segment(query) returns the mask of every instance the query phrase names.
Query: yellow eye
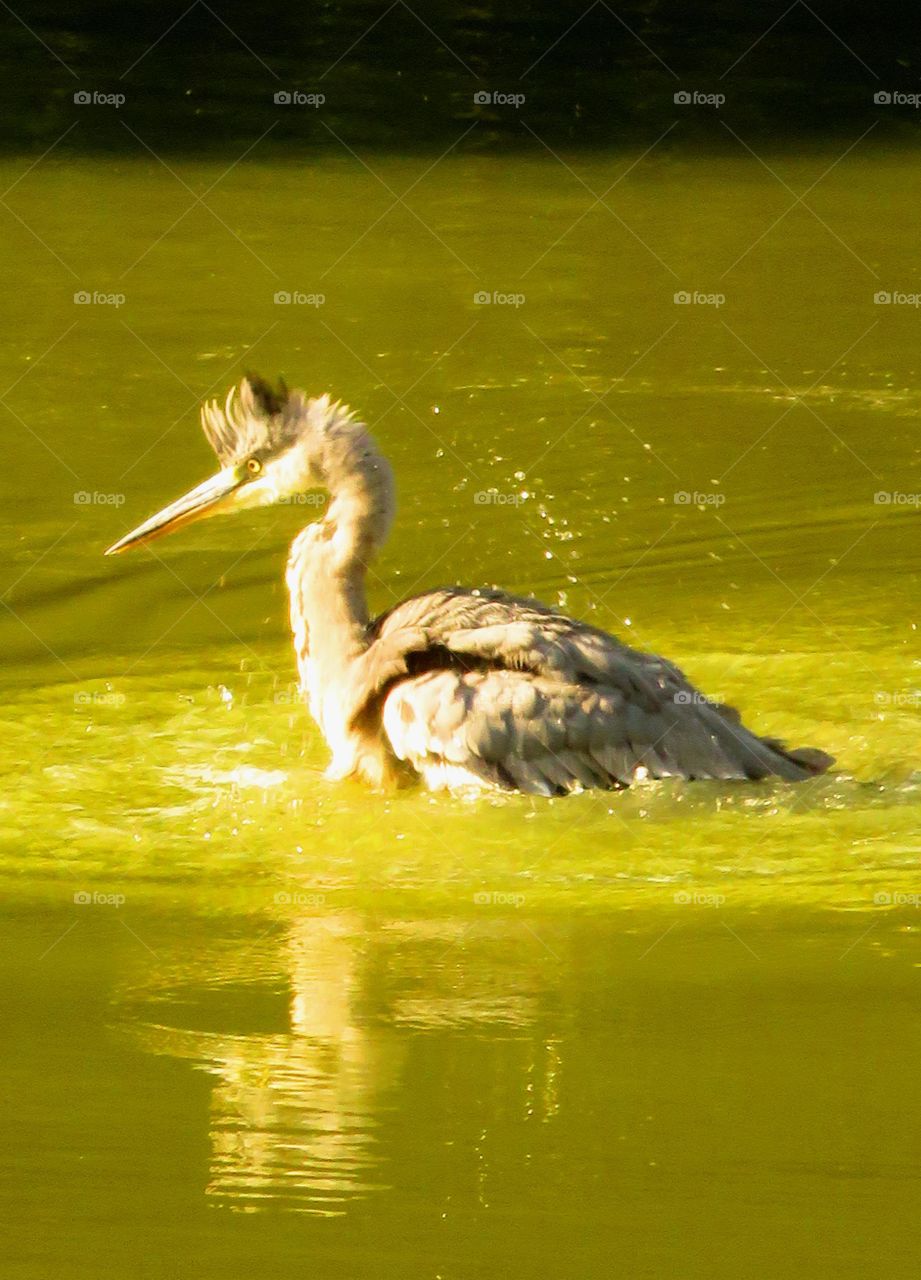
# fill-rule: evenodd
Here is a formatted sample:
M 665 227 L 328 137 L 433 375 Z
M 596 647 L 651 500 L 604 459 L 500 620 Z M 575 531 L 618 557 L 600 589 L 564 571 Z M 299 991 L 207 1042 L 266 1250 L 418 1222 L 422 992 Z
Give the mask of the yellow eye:
M 246 468 L 251 475 L 258 475 L 262 469 L 262 463 L 258 458 L 252 457 L 246 461 Z

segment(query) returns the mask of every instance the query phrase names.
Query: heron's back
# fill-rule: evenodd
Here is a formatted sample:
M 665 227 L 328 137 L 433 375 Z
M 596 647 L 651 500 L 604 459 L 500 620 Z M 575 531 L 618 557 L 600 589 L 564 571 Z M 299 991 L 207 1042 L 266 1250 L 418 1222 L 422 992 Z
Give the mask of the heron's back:
M 640 777 L 756 779 L 772 776 L 798 781 L 826 770 L 832 762 L 824 753 L 807 749 L 792 751 L 745 728 L 734 709 L 704 699 L 671 662 L 626 646 L 609 634 L 534 602 L 501 592 L 445 588 L 409 599 L 375 620 L 369 627 L 369 647 L 356 665 L 351 715 L 366 731 L 382 731 L 395 755 L 435 785 L 452 785 L 459 779 L 543 794 L 563 793 L 579 787 L 623 787 Z

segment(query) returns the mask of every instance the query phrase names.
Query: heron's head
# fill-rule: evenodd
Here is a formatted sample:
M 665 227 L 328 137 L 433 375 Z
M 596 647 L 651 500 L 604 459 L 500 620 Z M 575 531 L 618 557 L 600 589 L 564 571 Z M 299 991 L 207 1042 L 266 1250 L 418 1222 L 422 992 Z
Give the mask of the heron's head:
M 229 392 L 223 408 L 215 401 L 204 403 L 201 412 L 203 430 L 216 455 L 222 469 L 113 544 L 104 554 L 112 555 L 156 539 L 204 517 L 272 504 L 326 486 L 325 459 L 331 437 L 355 429 L 350 411 L 326 397 L 310 400 L 300 391 L 289 392 L 282 382 L 277 390 L 257 377 L 249 376 Z

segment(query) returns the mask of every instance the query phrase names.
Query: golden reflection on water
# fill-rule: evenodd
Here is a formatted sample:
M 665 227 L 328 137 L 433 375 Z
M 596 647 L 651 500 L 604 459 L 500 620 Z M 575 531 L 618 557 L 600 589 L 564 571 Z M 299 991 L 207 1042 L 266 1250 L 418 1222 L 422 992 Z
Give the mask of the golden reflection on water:
M 284 1028 L 274 1032 L 218 1031 L 143 1019 L 122 1028 L 144 1051 L 192 1062 L 213 1079 L 209 1114 L 210 1168 L 204 1195 L 228 1208 L 249 1213 L 269 1208 L 331 1216 L 346 1212 L 349 1202 L 389 1186 L 378 1137 L 399 1086 L 411 1034 L 454 1029 L 498 1028 L 508 1036 L 525 1036 L 538 1018 L 542 994 L 535 982 L 535 950 L 554 960 L 546 945 L 518 920 L 497 921 L 473 929 L 462 920 L 393 920 L 377 924 L 372 934 L 359 916 L 294 918 L 283 934 L 264 939 L 261 952 L 200 951 L 186 964 L 177 956 L 168 958 L 122 995 L 136 1009 L 175 1005 L 177 1009 L 228 986 L 239 997 L 241 981 L 252 984 L 248 997 L 254 1021 L 265 1021 L 259 1002 L 284 989 Z M 529 1120 L 547 1121 L 557 1114 L 561 1063 L 556 1037 L 528 1040 L 527 1060 L 516 1082 L 516 1110 Z

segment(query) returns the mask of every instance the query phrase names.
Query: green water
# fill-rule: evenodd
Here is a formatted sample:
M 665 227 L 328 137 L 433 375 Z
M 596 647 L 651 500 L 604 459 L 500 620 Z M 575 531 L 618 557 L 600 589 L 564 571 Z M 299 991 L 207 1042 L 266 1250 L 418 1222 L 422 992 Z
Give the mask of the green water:
M 873 303 L 876 291 L 919 291 L 915 227 L 921 181 L 913 161 L 856 150 L 795 204 L 840 154 L 706 160 L 611 158 L 390 160 L 237 166 L 4 162 L 6 322 L 0 365 L 5 448 L 0 629 L 6 685 L 0 739 L 1 998 L 16 1048 L 3 1059 L 5 1274 L 12 1276 L 644 1276 L 915 1276 L 921 892 L 918 592 L 918 313 L 911 305 Z M 348 400 L 370 421 L 399 476 L 401 516 L 370 587 L 375 607 L 442 582 L 493 583 L 537 596 L 675 659 L 707 693 L 737 703 L 755 729 L 833 752 L 839 770 L 805 787 L 651 786 L 626 794 L 471 802 L 415 792 L 386 798 L 322 779 L 327 750 L 295 697 L 281 569 L 305 509 L 285 507 L 209 523 L 115 563 L 101 549 L 211 470 L 195 407 L 251 367 Z M 276 291 L 325 295 L 323 306 L 274 303 Z M 683 291 L 726 295 L 722 306 L 674 303 Z M 124 295 L 124 305 L 73 303 L 79 291 Z M 474 303 L 477 291 L 525 295 L 520 305 Z

